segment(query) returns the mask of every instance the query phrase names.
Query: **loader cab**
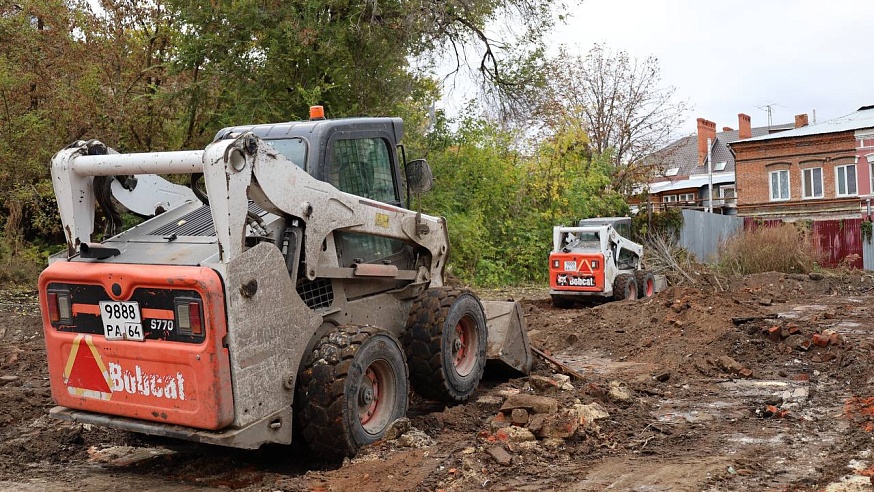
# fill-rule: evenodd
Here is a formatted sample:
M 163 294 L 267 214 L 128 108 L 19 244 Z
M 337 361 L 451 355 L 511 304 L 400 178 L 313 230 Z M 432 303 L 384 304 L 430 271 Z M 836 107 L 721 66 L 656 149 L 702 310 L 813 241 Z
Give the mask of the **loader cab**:
M 215 140 L 233 138 L 245 132 L 252 132 L 290 160 L 316 178 L 329 183 L 342 191 L 395 206 L 403 206 L 403 183 L 400 172 L 398 147 L 403 134 L 402 119 L 384 117 L 376 118 L 362 117 L 300 121 L 266 125 L 239 126 L 223 129 L 216 135 Z
M 267 125 L 242 126 L 223 129 L 217 134 L 215 140 L 235 137 L 246 132 L 252 132 L 316 179 L 329 183 L 341 191 L 396 207 L 404 207 L 404 184 L 400 171 L 400 141 L 403 135 L 403 126 L 401 118 L 379 117 L 359 117 L 361 118 L 316 119 Z M 361 263 L 391 264 L 402 270 L 414 269 L 416 255 L 413 247 L 397 239 L 335 230 L 334 236 L 339 266 L 347 269 Z

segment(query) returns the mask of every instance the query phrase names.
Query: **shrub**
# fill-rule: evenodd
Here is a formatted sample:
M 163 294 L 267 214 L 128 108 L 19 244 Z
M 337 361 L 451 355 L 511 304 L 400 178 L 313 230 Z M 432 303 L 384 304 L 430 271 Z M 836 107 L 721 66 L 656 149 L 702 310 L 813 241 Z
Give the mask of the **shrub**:
M 822 256 L 821 248 L 807 230 L 790 224 L 771 227 L 760 227 L 753 231 L 746 231 L 720 245 L 720 258 L 717 268 L 721 273 L 741 275 L 773 271 L 785 273 L 806 273 L 811 271 L 821 262 Z

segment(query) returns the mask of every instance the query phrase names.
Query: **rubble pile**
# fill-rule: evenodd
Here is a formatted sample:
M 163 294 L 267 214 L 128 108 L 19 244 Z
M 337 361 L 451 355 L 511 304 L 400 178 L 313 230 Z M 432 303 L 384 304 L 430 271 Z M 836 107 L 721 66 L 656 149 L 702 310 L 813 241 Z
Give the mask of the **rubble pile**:
M 749 335 L 759 335 L 772 342 L 779 344 L 778 350 L 788 355 L 794 352 L 811 353 L 811 361 L 816 362 L 828 362 L 839 357 L 832 348 L 839 349 L 843 348 L 846 342 L 843 336 L 835 330 L 828 328 L 823 328 L 819 330 L 803 329 L 795 322 L 782 319 L 760 319 L 736 318 L 732 321 L 737 325 L 744 328 Z M 821 315 L 823 319 L 832 319 L 835 313 L 825 312 Z
M 569 440 L 581 441 L 601 430 L 597 422 L 611 417 L 603 405 L 596 401 L 585 403 L 579 398 L 573 397 L 575 389 L 566 375 L 557 374 L 550 377 L 535 375 L 530 376 L 524 389 L 512 389 L 500 391 L 498 397 L 492 396 L 481 397 L 477 404 L 493 406 L 495 414 L 487 420 L 488 428 L 479 432 L 478 437 L 487 447 L 485 451 L 499 465 L 509 465 L 513 459 L 511 453 L 529 451 L 541 446 L 546 449 L 559 449 Z M 599 393 L 618 403 L 626 403 L 632 400 L 631 392 L 625 385 L 617 381 L 612 381 L 609 390 L 599 389 Z M 548 397 L 549 393 L 559 393 Z

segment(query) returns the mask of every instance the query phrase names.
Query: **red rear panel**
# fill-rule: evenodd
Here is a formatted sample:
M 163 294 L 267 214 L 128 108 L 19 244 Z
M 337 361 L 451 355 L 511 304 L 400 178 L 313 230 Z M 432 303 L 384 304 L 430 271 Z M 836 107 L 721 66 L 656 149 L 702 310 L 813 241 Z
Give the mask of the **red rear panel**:
M 234 419 L 228 352 L 221 344 L 227 327 L 221 278 L 210 268 L 170 266 L 56 262 L 49 266 L 40 277 L 39 288 L 52 394 L 58 404 L 70 408 L 211 430 L 222 429 Z
M 550 289 L 577 292 L 602 292 L 604 288 L 604 262 L 603 255 L 599 253 L 551 253 L 549 258 L 550 272 Z

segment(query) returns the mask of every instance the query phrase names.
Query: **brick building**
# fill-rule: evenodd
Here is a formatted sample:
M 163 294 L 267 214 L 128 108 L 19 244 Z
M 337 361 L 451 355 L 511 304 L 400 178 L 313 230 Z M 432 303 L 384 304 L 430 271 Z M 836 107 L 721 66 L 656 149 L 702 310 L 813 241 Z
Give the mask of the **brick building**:
M 656 170 L 651 174 L 657 176 L 647 184 L 650 205 L 654 211 L 670 207 L 688 208 L 704 210 L 710 205 L 710 185 L 712 181 L 713 193 L 712 205 L 715 213 L 735 214 L 735 158 L 728 146 L 732 142 L 771 134 L 793 128 L 793 124 L 752 127 L 750 116 L 740 113 L 738 117 L 738 130 L 725 126 L 718 132 L 714 122 L 701 118 L 697 118 L 697 133 L 677 140 L 650 156 L 647 163 Z M 710 143 L 711 170 L 708 169 L 708 138 Z
M 872 194 L 870 159 L 874 163 L 874 106 L 866 106 L 851 114 L 814 125 L 808 125 L 807 115 L 796 115 L 795 129 L 783 132 L 733 142 L 728 144 L 735 155 L 738 215 L 788 220 L 857 218 L 866 213 Z

